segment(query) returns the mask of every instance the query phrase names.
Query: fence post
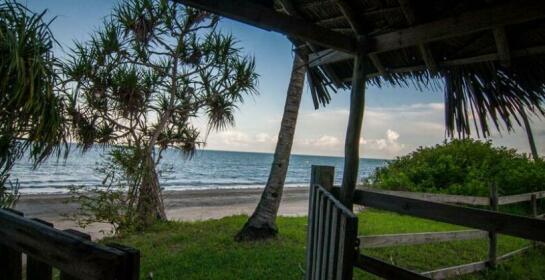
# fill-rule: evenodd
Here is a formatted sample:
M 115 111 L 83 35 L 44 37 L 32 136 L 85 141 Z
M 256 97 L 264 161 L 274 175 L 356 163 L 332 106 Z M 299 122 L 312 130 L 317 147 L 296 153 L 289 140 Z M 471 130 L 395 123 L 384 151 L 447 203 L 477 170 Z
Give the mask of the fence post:
M 531 197 L 532 216 L 534 218 L 538 218 L 537 200 L 537 196 L 536 194 L 532 194 Z M 536 241 L 533 241 L 532 243 L 533 247 L 537 247 L 538 244 L 540 244 Z
M 27 261 L 26 274 L 27 280 L 52 280 L 52 267 L 46 263 L 38 260 L 27 255 Z M 33 220 L 43 224 L 50 227 L 53 227 L 53 224 L 43 220 L 34 218 Z
M 88 234 L 72 229 L 67 229 L 63 231 L 86 240 L 91 240 L 91 236 Z M 60 276 L 60 280 L 78 280 L 79 278 L 68 274 L 62 271 L 61 270 Z
M 335 167 L 331 166 L 322 166 L 312 165 L 311 172 L 311 186 L 317 184 L 321 186 L 328 191 L 331 192 L 332 188 L 333 188 Z
M 22 279 L 22 253 L 4 245 L 0 245 L 0 279 L 4 280 L 18 280 Z M 5 209 L 15 214 L 21 216 L 25 216 L 20 212 L 9 208 Z
M 493 230 L 488 232 L 489 238 L 488 264 L 490 268 L 495 268 L 497 261 L 497 236 L 496 232 Z M 498 192 L 496 183 L 495 182 L 490 185 L 490 207 L 492 211 L 498 211 Z

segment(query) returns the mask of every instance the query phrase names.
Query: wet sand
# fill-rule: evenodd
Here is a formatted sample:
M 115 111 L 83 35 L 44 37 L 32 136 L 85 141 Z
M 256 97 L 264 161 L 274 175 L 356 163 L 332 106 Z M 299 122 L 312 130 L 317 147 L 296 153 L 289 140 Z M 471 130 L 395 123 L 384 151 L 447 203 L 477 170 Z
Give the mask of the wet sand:
M 164 193 L 164 201 L 168 219 L 179 221 L 194 221 L 212 219 L 217 219 L 228 216 L 241 214 L 250 215 L 255 208 L 262 193 L 262 189 L 215 189 L 211 190 L 201 190 L 169 191 Z M 25 194 L 19 199 L 16 209 L 23 212 L 28 217 L 37 218 L 51 222 L 59 229 L 76 229 L 90 234 L 94 240 L 101 238 L 109 233 L 112 228 L 107 224 L 93 224 L 82 230 L 74 221 L 67 220 L 66 215 L 76 212 L 79 206 L 77 203 L 66 203 L 70 196 L 63 194 Z M 285 188 L 278 215 L 287 216 L 297 216 L 306 215 L 308 210 L 308 187 L 299 188 Z

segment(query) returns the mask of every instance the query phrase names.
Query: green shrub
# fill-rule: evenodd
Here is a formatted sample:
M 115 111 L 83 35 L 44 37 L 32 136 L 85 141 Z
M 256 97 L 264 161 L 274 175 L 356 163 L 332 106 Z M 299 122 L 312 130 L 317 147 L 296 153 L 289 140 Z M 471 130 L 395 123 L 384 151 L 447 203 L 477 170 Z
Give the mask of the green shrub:
M 513 149 L 492 147 L 491 143 L 468 139 L 456 140 L 431 147 L 420 148 L 408 155 L 399 157 L 388 164 L 388 166 L 377 169 L 374 175 L 367 179 L 367 183 L 377 188 L 396 190 L 482 196 L 488 196 L 490 184 L 495 183 L 498 188 L 499 195 L 508 195 L 545 190 L 545 164 L 544 160 L 531 161 L 525 154 L 519 154 Z

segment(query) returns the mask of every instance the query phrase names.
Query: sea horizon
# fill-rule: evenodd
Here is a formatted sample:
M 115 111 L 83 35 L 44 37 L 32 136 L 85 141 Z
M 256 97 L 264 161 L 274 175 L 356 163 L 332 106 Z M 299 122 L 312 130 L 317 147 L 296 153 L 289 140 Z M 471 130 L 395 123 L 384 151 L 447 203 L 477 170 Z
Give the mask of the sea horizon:
M 180 152 L 174 149 L 167 149 L 159 166 L 161 170 L 166 170 L 159 180 L 164 191 L 182 190 L 263 188 L 268 178 L 270 167 L 274 153 L 243 151 L 230 151 L 207 149 L 199 149 L 192 158 L 188 159 L 182 156 Z M 53 157 L 48 159 L 35 169 L 27 157 L 17 161 L 11 172 L 10 180 L 19 182 L 19 192 L 23 194 L 42 193 L 67 193 L 70 186 L 99 186 L 103 178 L 97 171 L 109 147 L 96 146 L 84 153 L 77 151 L 70 152 L 66 159 Z M 311 165 L 329 165 L 335 167 L 335 183 L 339 185 L 342 179 L 343 157 L 314 155 L 292 154 L 285 184 L 286 188 L 307 186 L 310 179 Z M 371 175 L 377 167 L 385 166 L 389 159 L 361 158 L 360 163 L 360 181 Z

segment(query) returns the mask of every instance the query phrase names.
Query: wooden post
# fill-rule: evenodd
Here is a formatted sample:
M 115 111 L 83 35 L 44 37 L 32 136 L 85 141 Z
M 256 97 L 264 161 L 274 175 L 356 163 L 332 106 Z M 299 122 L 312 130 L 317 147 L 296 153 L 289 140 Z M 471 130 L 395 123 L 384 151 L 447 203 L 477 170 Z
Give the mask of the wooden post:
M 31 257 L 32 256 L 27 256 L 27 261 L 26 274 L 27 280 L 52 280 L 52 267 L 46 263 Z M 33 219 L 33 220 L 53 228 L 53 224 L 39 219 Z
M 347 129 L 345 143 L 345 156 L 343 177 L 342 186 L 339 199 L 348 209 L 352 210 L 353 206 L 353 197 L 358 177 L 359 161 L 359 150 L 360 140 L 365 104 L 365 87 L 366 79 L 365 66 L 366 52 L 360 47 L 354 59 L 354 64 L 350 104 L 350 109 Z M 364 44 L 360 43 L 361 46 Z
M 536 194 L 532 194 L 531 197 L 531 203 L 532 213 L 532 217 L 537 218 L 538 218 L 537 200 L 537 196 Z M 537 247 L 539 243 L 537 241 L 533 241 L 532 243 L 533 247 Z
M 488 233 L 489 237 L 488 266 L 492 268 L 495 268 L 497 261 L 497 236 L 496 231 L 493 230 Z M 492 183 L 490 187 L 490 207 L 492 211 L 498 211 L 498 192 L 496 183 Z
M 22 253 L 4 245 L 0 245 L 0 280 L 22 280 Z M 4 209 L 22 217 L 23 213 L 12 209 Z
M 121 251 L 125 254 L 124 259 L 124 264 L 118 272 L 118 279 L 123 280 L 136 280 L 140 279 L 140 251 L 136 249 L 119 244 L 111 243 L 106 246 L 117 249 Z
M 67 229 L 63 231 L 71 234 L 86 240 L 91 240 L 91 236 L 88 234 L 72 229 Z M 80 279 L 76 276 L 70 275 L 62 271 L 61 270 L 60 276 L 60 280 L 77 280 Z
M 334 178 L 335 168 L 332 166 L 321 166 L 313 165 L 311 168 L 311 186 L 316 184 L 320 185 L 325 189 L 331 192 L 334 182 Z
M 310 188 L 309 203 L 307 237 L 307 245 L 306 249 L 307 253 L 306 258 L 306 266 L 305 279 L 308 280 L 313 279 L 313 275 L 316 270 L 316 261 L 317 255 L 315 254 L 317 245 L 317 234 L 319 230 L 318 223 L 320 218 L 318 214 L 319 210 L 319 200 L 318 193 L 314 191 L 314 186 L 319 185 L 325 188 L 326 190 L 331 191 L 334 179 L 334 167 L 330 166 L 320 166 L 312 165 L 311 170 Z

